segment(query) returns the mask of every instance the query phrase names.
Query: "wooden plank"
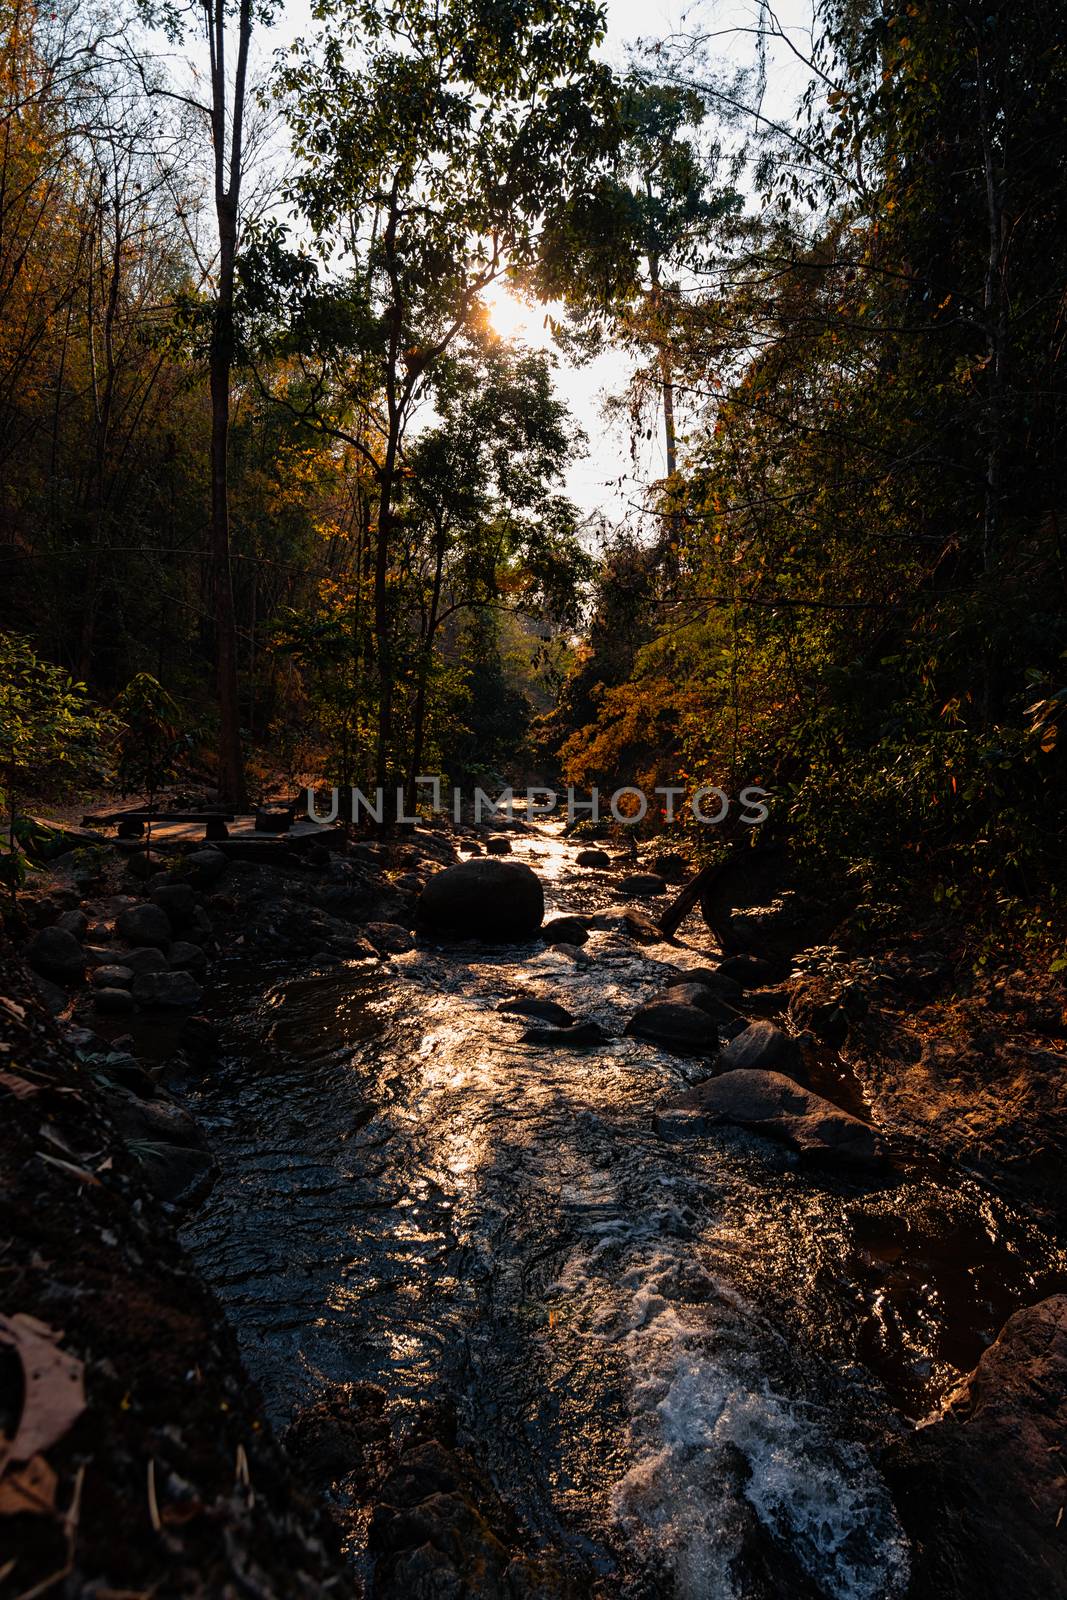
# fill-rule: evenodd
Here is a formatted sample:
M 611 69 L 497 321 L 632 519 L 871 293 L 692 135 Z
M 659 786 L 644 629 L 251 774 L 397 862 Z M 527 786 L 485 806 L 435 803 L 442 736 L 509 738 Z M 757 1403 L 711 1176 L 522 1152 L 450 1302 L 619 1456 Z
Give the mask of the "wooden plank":
M 82 817 L 82 826 L 109 825 L 125 822 L 154 822 L 188 824 L 199 823 L 205 825 L 216 820 L 227 824 L 236 820 L 236 814 L 217 811 L 186 812 L 174 811 L 156 811 L 139 808 L 103 815 Z

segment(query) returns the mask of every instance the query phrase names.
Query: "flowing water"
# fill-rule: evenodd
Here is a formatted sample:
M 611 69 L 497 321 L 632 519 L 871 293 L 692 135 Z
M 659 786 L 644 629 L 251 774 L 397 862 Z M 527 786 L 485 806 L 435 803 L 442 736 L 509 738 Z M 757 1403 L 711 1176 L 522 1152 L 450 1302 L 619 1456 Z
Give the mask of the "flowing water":
M 223 1175 L 185 1240 L 222 1300 L 278 1424 L 329 1383 L 368 1379 L 385 1387 L 400 1412 L 439 1397 L 457 1409 L 462 1437 L 537 1539 L 566 1552 L 610 1594 L 704 1600 L 792 1593 L 836 1600 L 891 1600 L 907 1587 L 909 1550 L 876 1464 L 878 1445 L 930 1409 L 1016 1308 L 1049 1292 L 1063 1263 L 1039 1230 L 978 1184 L 920 1162 L 866 1184 L 803 1171 L 789 1151 L 735 1130 L 671 1144 L 655 1135 L 651 1112 L 660 1100 L 705 1075 L 708 1067 L 622 1035 L 624 1020 L 680 966 L 707 963 L 707 937 L 698 925 L 691 946 L 640 948 L 605 914 L 578 963 L 544 946 L 428 948 L 373 966 L 351 963 L 301 974 L 235 971 L 215 1000 L 235 1020 L 226 1061 L 199 1090 L 198 1113 L 219 1155 Z M 551 911 L 607 912 L 618 906 L 608 881 L 573 867 L 574 848 L 548 830 L 515 837 L 515 854 L 541 872 Z M 562 1001 L 578 1018 L 596 1018 L 612 1040 L 589 1051 L 519 1044 L 524 1022 L 495 1008 L 520 989 Z

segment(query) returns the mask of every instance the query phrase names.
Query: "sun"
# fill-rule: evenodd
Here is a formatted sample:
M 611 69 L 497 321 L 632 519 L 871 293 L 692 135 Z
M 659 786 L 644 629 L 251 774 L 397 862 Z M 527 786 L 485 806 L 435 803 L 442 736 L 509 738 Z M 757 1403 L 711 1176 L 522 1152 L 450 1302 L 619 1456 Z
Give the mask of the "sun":
M 530 306 L 501 283 L 493 283 L 485 290 L 481 297 L 486 309 L 490 325 L 497 336 L 506 341 L 539 344 L 544 340 L 544 313 L 540 308 Z

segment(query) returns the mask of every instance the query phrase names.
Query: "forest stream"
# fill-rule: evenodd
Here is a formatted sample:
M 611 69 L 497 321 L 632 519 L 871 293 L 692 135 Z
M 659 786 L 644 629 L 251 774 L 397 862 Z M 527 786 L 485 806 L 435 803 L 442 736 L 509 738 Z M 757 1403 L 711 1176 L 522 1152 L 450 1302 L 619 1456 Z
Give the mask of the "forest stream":
M 1063 1261 L 1039 1227 L 977 1182 L 899 1153 L 874 1180 L 803 1169 L 792 1152 L 734 1128 L 671 1143 L 653 1129 L 654 1106 L 707 1074 L 707 1064 L 623 1035 L 625 1019 L 677 969 L 707 963 L 709 936 L 695 915 L 676 944 L 641 948 L 622 934 L 610 880 L 574 866 L 575 847 L 551 827 L 513 834 L 514 855 L 539 871 L 549 910 L 593 916 L 591 939 L 575 960 L 546 945 L 422 947 L 384 963 L 251 971 L 236 959 L 215 990 L 215 1012 L 233 1019 L 223 1064 L 193 1090 L 194 1108 L 221 1162 L 215 1192 L 183 1232 L 186 1245 L 221 1300 L 276 1426 L 331 1385 L 367 1381 L 383 1387 L 398 1415 L 435 1400 L 455 1409 L 461 1439 L 539 1544 L 598 1582 L 597 1593 L 701 1600 L 786 1592 L 851 1600 L 890 1600 L 906 1591 L 910 1552 L 876 1461 L 880 1445 L 928 1413 L 992 1341 L 1007 1315 L 1063 1283 Z M 519 1043 L 526 1020 L 496 1009 L 520 990 L 561 1001 L 577 1018 L 598 1020 L 610 1042 L 580 1051 Z M 820 1092 L 866 1116 L 857 1084 L 829 1057 L 822 1062 Z

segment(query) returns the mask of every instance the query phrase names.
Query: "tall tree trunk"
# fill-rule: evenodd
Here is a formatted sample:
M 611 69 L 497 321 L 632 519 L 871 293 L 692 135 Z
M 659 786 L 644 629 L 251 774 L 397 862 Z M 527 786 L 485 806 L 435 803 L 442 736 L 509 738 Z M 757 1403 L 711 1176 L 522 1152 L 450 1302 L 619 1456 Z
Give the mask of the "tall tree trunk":
M 434 577 L 430 605 L 422 647 L 413 720 L 412 749 L 405 798 L 405 812 L 412 815 L 416 797 L 416 782 L 422 764 L 425 730 L 425 715 L 429 672 L 439 613 L 445 546 L 444 528 L 438 528 Z
M 243 146 L 243 120 L 251 21 L 251 0 L 241 0 L 238 24 L 238 54 L 227 152 L 227 85 L 225 65 L 225 0 L 212 0 L 207 16 L 212 82 L 212 133 L 215 173 L 215 200 L 219 242 L 219 269 L 209 361 L 211 408 L 211 510 L 210 543 L 216 655 L 216 681 L 219 709 L 218 787 L 220 800 L 228 806 L 245 810 L 247 803 L 240 734 L 236 624 L 233 591 L 228 504 L 228 447 L 230 412 L 230 386 L 234 352 L 234 291 Z
M 1002 465 L 1004 445 L 1004 388 L 1008 335 L 1008 302 L 1004 271 L 1003 175 L 997 172 L 994 133 L 994 110 L 991 104 L 986 60 L 980 42 L 975 49 L 976 78 L 985 194 L 988 248 L 983 291 L 983 306 L 988 364 L 985 420 L 986 448 L 981 569 L 988 578 L 996 564 L 999 535 Z M 983 713 L 987 722 L 993 717 L 997 691 L 998 667 L 994 650 L 987 644 L 982 687 Z
M 219 708 L 218 799 L 226 805 L 243 809 L 247 805 L 240 737 L 236 627 L 231 564 L 228 506 L 228 450 L 230 383 L 232 364 L 232 297 L 236 226 L 220 207 L 219 224 L 221 250 L 219 290 L 210 359 L 211 431 L 211 511 L 210 540 L 216 656 L 216 684 Z
M 388 572 L 392 535 L 393 507 L 397 461 L 403 422 L 403 404 L 398 387 L 398 367 L 401 355 L 402 312 L 395 246 L 399 214 L 398 194 L 399 176 L 394 179 L 387 223 L 382 238 L 392 289 L 389 343 L 385 385 L 388 428 L 385 453 L 379 478 L 378 521 L 374 577 L 374 632 L 379 695 L 376 761 L 376 785 L 384 791 L 388 778 L 392 729 L 393 671 L 388 593 Z
M 677 439 L 675 426 L 673 368 L 666 342 L 659 338 L 659 362 L 665 437 L 665 453 L 667 476 L 672 476 L 677 468 Z M 653 302 L 658 316 L 662 306 L 660 263 L 658 255 L 650 252 L 648 259 Z

